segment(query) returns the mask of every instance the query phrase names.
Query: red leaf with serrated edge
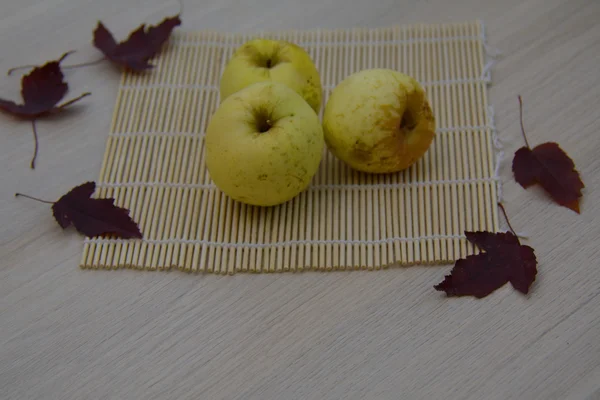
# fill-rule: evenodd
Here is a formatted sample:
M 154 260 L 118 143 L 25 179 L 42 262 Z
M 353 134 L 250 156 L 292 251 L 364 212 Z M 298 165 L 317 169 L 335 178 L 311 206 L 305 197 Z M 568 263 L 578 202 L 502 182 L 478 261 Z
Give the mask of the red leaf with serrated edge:
M 162 22 L 155 26 L 151 26 L 146 29 L 146 25 L 143 24 L 131 33 L 125 41 L 117 43 L 113 36 L 100 21 L 94 32 L 94 38 L 93 43 L 110 61 L 134 71 L 141 71 L 153 68 L 153 65 L 149 63 L 150 59 L 155 56 L 170 36 L 173 29 L 182 23 L 178 14 L 177 16 L 165 18 Z
M 142 235 L 137 225 L 131 218 L 127 209 L 116 206 L 113 198 L 91 198 L 96 186 L 94 182 L 87 182 L 74 188 L 53 204 L 52 208 L 54 217 L 63 229 L 72 224 L 77 231 L 89 237 L 95 237 L 109 234 L 124 238 L 141 238 Z
M 113 198 L 92 198 L 96 186 L 95 182 L 86 182 L 70 190 L 55 202 L 40 199 L 17 192 L 16 196 L 23 196 L 41 202 L 52 204 L 53 215 L 58 224 L 64 229 L 73 225 L 77 231 L 89 237 L 110 235 L 122 238 L 143 238 L 138 226 L 129 215 L 129 210 L 115 205 Z
M 483 252 L 460 259 L 456 262 L 450 274 L 440 283 L 433 287 L 439 291 L 444 291 L 449 297 L 472 296 L 479 298 L 486 297 L 497 289 L 510 282 L 514 288 L 524 294 L 528 293 L 531 285 L 534 281 L 537 274 L 537 261 L 533 248 L 521 244 L 516 236 L 510 232 L 491 233 L 487 232 L 465 232 L 467 240 L 479 247 Z
M 21 93 L 23 100 L 23 104 L 18 104 L 9 100 L 0 99 L 0 109 L 16 116 L 28 118 L 36 118 L 46 114 L 55 112 L 61 110 L 91 93 L 85 93 L 78 97 L 57 106 L 58 102 L 64 97 L 68 90 L 68 85 L 63 79 L 64 77 L 60 67 L 60 62 L 66 58 L 71 52 L 62 55 L 60 59 L 48 62 L 42 66 L 34 68 L 31 72 L 23 77 L 21 83 Z
M 60 67 L 60 62 L 66 58 L 71 52 L 67 52 L 61 56 L 58 60 L 50 61 L 42 66 L 35 67 L 31 72 L 23 77 L 21 81 L 21 93 L 23 100 L 23 104 L 18 104 L 10 100 L 0 99 L 0 110 L 21 118 L 25 118 L 31 120 L 35 143 L 34 155 L 31 162 L 31 168 L 35 168 L 35 162 L 38 150 L 38 144 L 37 131 L 35 125 L 36 119 L 47 114 L 55 113 L 91 94 L 85 93 L 60 105 L 57 105 L 63 98 L 68 91 L 68 85 L 63 79 L 64 77 Z
M 532 149 L 528 147 L 521 147 L 515 154 L 512 166 L 515 179 L 524 189 L 539 183 L 555 202 L 580 214 L 579 200 L 584 185 L 571 158 L 555 142 L 548 142 L 539 145 Z
M 512 165 L 512 170 L 516 182 L 526 189 L 533 185 L 538 184 L 548 193 L 555 202 L 580 214 L 579 200 L 582 195 L 583 183 L 572 159 L 554 142 L 548 142 L 540 144 L 532 149 L 529 145 L 523 126 L 521 97 L 519 96 L 521 123 L 522 132 L 526 145 L 515 152 Z

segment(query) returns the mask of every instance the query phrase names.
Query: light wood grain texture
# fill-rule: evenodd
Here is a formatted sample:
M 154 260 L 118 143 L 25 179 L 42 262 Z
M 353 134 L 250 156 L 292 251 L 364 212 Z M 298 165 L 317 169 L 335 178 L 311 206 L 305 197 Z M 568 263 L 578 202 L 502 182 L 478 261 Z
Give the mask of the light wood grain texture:
M 5 399 L 437 399 L 600 399 L 600 251 L 599 159 L 600 101 L 600 2 L 585 0 L 434 1 L 409 1 L 263 0 L 260 8 L 230 0 L 185 3 L 185 28 L 231 30 L 373 27 L 416 22 L 452 22 L 480 18 L 486 23 L 489 42 L 505 54 L 493 70 L 489 101 L 496 107 L 496 124 L 510 154 L 523 144 L 519 132 L 517 93 L 524 95 L 526 126 L 532 144 L 555 139 L 574 158 L 586 185 L 581 216 L 549 202 L 539 189 L 523 190 L 513 182 L 508 161 L 502 168 L 505 203 L 516 229 L 527 233 L 540 261 L 538 280 L 527 299 L 507 286 L 484 300 L 448 300 L 431 288 L 451 267 L 415 267 L 374 272 L 365 271 L 224 277 L 200 275 L 194 278 L 179 272 L 141 273 L 134 271 L 83 271 L 77 268 L 83 240 L 71 231 L 64 232 L 53 222 L 48 206 L 12 197 L 16 190 L 51 199 L 78 183 L 98 176 L 120 74 L 108 64 L 68 72 L 72 95 L 89 90 L 94 94 L 72 110 L 72 117 L 39 121 L 40 151 L 37 170 L 31 171 L 28 166 L 33 147 L 29 125 L 1 115 L 0 132 L 0 398 Z M 90 60 L 98 56 L 88 43 L 98 18 L 121 38 L 139 22 L 155 22 L 178 8 L 176 1 L 3 0 L 0 6 L 0 72 L 15 65 L 44 62 L 71 48 L 78 49 L 71 62 Z M 0 95 L 18 99 L 18 77 L 1 77 Z

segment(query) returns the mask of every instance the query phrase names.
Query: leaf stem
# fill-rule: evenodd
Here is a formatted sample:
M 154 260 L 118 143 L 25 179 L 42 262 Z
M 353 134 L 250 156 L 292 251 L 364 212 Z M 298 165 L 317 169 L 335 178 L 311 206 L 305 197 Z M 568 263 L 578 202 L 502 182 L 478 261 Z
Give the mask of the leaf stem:
M 66 58 L 71 54 L 75 52 L 75 50 L 71 50 L 66 52 L 57 60 L 58 65 L 59 64 Z
M 19 193 L 15 193 L 15 197 L 23 197 L 27 198 L 40 202 L 50 204 L 55 204 L 55 202 L 45 200 L 41 199 L 25 194 Z
M 518 96 L 519 102 L 520 122 L 520 124 L 525 143 L 528 148 L 530 148 L 530 146 L 527 138 L 525 133 L 523 121 L 523 110 L 522 99 L 520 95 Z
M 499 202 L 498 205 L 500 208 L 506 220 L 511 232 L 516 236 L 518 237 L 518 236 L 510 223 L 507 213 L 502 203 Z
M 83 63 L 70 65 L 62 67 L 64 69 L 69 69 L 83 67 L 95 65 L 100 63 L 106 60 L 106 57 L 102 57 L 102 58 L 93 61 L 85 62 Z
M 92 61 L 76 64 L 64 66 L 61 67 L 63 70 L 76 68 L 89 66 L 96 65 L 106 60 L 106 57 L 102 57 L 102 58 Z M 11 75 L 15 71 L 23 69 L 27 69 L 34 68 L 38 67 L 38 65 L 23 65 L 21 66 L 13 67 L 7 71 L 7 75 Z M 70 51 L 63 54 L 56 62 L 60 63 L 69 55 L 76 51 Z
M 59 109 L 63 109 L 87 96 L 91 95 L 91 93 L 89 92 L 85 92 L 79 96 L 66 102 L 62 104 L 57 107 Z
M 34 138 L 35 147 L 34 148 L 34 154 L 30 165 L 31 169 L 35 169 L 35 163 L 38 153 L 38 148 L 39 144 L 36 126 L 36 121 L 37 120 L 33 119 L 31 120 L 32 126 L 32 130 Z
M 7 76 L 9 76 L 15 71 L 22 69 L 26 69 L 38 67 L 35 65 L 21 65 L 23 66 L 19 66 L 11 68 L 7 71 Z
M 7 71 L 7 75 L 10 76 L 13 72 L 18 70 L 25 69 L 35 68 L 40 67 L 37 65 L 21 65 L 23 66 L 19 66 L 11 68 Z M 66 57 L 75 52 L 74 49 L 63 54 L 59 59 L 55 61 L 59 64 L 63 61 Z M 47 62 L 48 63 L 52 61 Z

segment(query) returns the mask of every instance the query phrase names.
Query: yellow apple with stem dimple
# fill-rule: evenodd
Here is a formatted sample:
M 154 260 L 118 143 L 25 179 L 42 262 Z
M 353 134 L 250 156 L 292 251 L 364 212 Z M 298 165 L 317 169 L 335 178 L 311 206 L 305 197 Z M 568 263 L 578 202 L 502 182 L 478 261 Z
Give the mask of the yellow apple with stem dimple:
M 320 77 L 316 67 L 309 55 L 304 49 L 288 41 L 258 38 L 248 41 L 239 47 L 227 62 L 220 80 L 220 97 L 222 102 L 232 94 L 254 83 L 266 81 L 272 81 L 284 84 L 295 91 L 318 113 L 320 109 L 322 100 L 322 87 Z
M 287 202 L 305 190 L 316 173 L 321 161 L 325 147 L 322 125 L 317 114 L 301 96 L 284 84 L 268 81 L 253 84 L 231 95 L 221 103 L 211 118 L 205 136 L 206 166 L 212 180 L 218 188 L 233 199 L 243 203 L 259 206 L 272 206 Z
M 423 88 L 414 78 L 394 70 L 374 68 L 360 71 L 347 77 L 334 88 L 326 104 L 323 117 L 323 124 L 326 143 L 331 153 L 354 169 L 369 173 L 389 173 L 401 171 L 411 166 L 424 155 L 430 146 L 435 135 L 435 118 Z

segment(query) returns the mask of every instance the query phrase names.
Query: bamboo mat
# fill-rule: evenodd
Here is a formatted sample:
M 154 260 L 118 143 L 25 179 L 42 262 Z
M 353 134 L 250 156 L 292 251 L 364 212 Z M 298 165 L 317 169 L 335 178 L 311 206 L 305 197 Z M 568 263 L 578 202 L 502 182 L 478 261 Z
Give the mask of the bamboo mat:
M 123 74 L 95 195 L 115 197 L 119 205 L 129 208 L 145 236 L 143 240 L 85 239 L 81 268 L 106 268 L 171 269 L 219 273 L 352 269 L 379 269 L 392 265 L 435 264 L 452 262 L 476 251 L 464 238 L 464 230 L 498 230 L 498 178 L 495 172 L 493 122 L 488 111 L 487 88 L 490 78 L 483 26 L 478 21 L 460 24 L 396 26 L 382 29 L 319 30 L 244 34 L 176 31 L 156 61 L 156 70 L 144 75 Z M 436 118 L 437 133 L 431 148 L 416 165 L 402 173 L 378 176 L 351 171 L 325 150 L 323 162 L 309 189 L 285 205 L 266 208 L 248 206 L 234 202 L 220 192 L 211 181 L 204 164 L 203 133 L 219 102 L 218 86 L 222 69 L 236 47 L 256 36 L 290 40 L 306 49 L 321 72 L 325 103 L 333 87 L 349 74 L 367 68 L 388 67 L 414 76 L 425 87 Z

